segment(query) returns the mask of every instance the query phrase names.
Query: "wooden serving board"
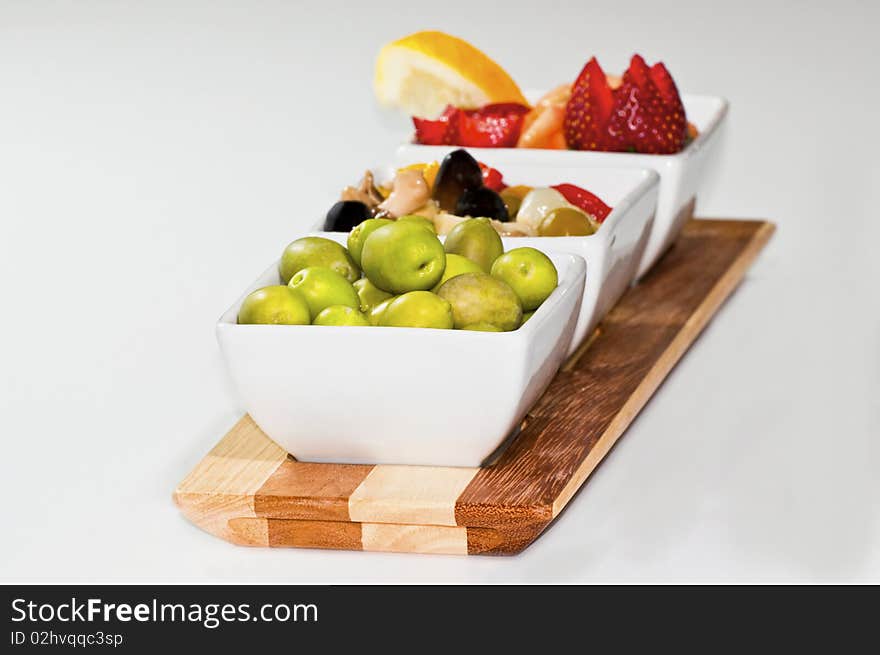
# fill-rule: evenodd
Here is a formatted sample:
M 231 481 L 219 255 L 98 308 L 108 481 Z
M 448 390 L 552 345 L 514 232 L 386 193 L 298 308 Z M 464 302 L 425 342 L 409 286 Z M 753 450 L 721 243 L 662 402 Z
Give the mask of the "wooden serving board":
M 571 357 L 527 416 L 521 430 L 492 465 L 479 468 L 299 463 L 268 438 L 247 415 L 242 418 L 179 485 L 173 496 L 184 515 L 198 527 L 233 543 L 242 545 L 461 554 L 514 554 L 527 547 L 554 520 L 604 457 L 738 283 L 775 229 L 770 222 L 731 220 L 691 220 L 676 244 L 640 283 L 629 290 L 575 355 Z

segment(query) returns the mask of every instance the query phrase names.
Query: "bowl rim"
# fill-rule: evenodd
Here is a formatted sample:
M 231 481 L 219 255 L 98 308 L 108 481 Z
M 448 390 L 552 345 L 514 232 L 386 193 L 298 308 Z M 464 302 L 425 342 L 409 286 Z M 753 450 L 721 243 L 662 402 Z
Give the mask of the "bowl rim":
M 388 334 L 389 330 L 411 334 L 457 335 L 443 338 L 462 339 L 497 339 L 530 341 L 546 322 L 551 313 L 561 304 L 563 298 L 572 293 L 578 283 L 585 279 L 587 266 L 584 258 L 577 254 L 558 252 L 545 253 L 558 267 L 559 261 L 565 261 L 565 269 L 560 275 L 557 286 L 550 295 L 541 305 L 530 320 L 516 329 L 508 332 L 488 332 L 469 330 L 375 326 L 327 326 L 303 325 L 237 324 L 238 309 L 245 298 L 253 291 L 269 285 L 261 283 L 262 279 L 277 271 L 280 258 L 263 271 L 247 288 L 232 305 L 227 308 L 216 321 L 216 330 L 240 332 L 245 331 L 286 331 L 301 337 L 303 330 L 310 329 L 348 334 L 353 330 L 357 330 L 356 334 Z

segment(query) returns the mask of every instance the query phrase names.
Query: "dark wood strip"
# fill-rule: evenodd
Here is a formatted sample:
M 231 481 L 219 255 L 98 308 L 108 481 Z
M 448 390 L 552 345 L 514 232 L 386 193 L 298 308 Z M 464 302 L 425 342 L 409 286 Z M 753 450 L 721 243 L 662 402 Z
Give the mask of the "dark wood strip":
M 604 320 L 591 346 L 565 371 L 560 373 L 533 409 L 525 429 L 492 466 L 481 470 L 456 502 L 456 523 L 468 526 L 545 525 L 553 516 L 553 505 L 580 466 L 624 406 L 714 288 L 755 239 L 766 239 L 769 233 L 760 232 L 765 223 L 754 221 L 693 221 L 687 224 L 679 241 L 640 284 L 632 288 Z
M 257 516 L 277 518 L 291 518 L 309 520 L 350 521 L 348 499 L 374 467 L 369 465 L 353 465 L 308 463 L 287 459 L 262 486 L 254 496 L 254 509 Z
M 549 523 L 534 523 L 504 528 L 467 527 L 468 555 L 502 555 L 506 556 L 518 554 L 536 539 Z
M 268 527 L 268 545 L 272 547 L 288 547 L 334 549 L 361 550 L 361 524 L 338 521 L 298 521 L 278 519 L 267 519 Z

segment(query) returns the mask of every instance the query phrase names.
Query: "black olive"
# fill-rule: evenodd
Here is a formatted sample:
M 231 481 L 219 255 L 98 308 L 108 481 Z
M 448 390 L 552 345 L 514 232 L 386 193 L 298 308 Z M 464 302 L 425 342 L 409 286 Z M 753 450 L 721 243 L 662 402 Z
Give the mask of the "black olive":
M 350 200 L 336 202 L 327 213 L 324 225 L 324 231 L 343 232 L 348 232 L 356 226 L 371 217 L 371 212 L 367 205 L 359 201 Z
M 510 220 L 507 208 L 500 194 L 486 187 L 465 190 L 461 195 L 456 205 L 454 214 L 458 216 L 484 217 L 506 222 Z
M 470 189 L 477 189 L 483 187 L 483 179 L 482 172 L 478 163 L 468 152 L 462 149 L 458 149 L 449 153 L 442 161 L 435 179 L 432 196 L 442 210 L 449 212 L 454 211 L 457 203 L 463 192 Z

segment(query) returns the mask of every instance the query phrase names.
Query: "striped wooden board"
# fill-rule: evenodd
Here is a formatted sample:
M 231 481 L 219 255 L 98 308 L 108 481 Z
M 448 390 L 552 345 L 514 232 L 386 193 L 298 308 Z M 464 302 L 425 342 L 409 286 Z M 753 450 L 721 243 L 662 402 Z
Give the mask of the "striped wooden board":
M 569 360 L 528 415 L 521 430 L 492 465 L 480 468 L 348 465 L 298 462 L 268 438 L 247 415 L 242 418 L 179 485 L 173 497 L 186 517 L 201 528 L 228 541 L 242 545 L 460 554 L 514 554 L 529 545 L 557 516 L 625 430 L 743 276 L 773 232 L 773 225 L 763 221 L 691 220 L 676 245 L 637 286 L 631 288 L 577 353 Z

